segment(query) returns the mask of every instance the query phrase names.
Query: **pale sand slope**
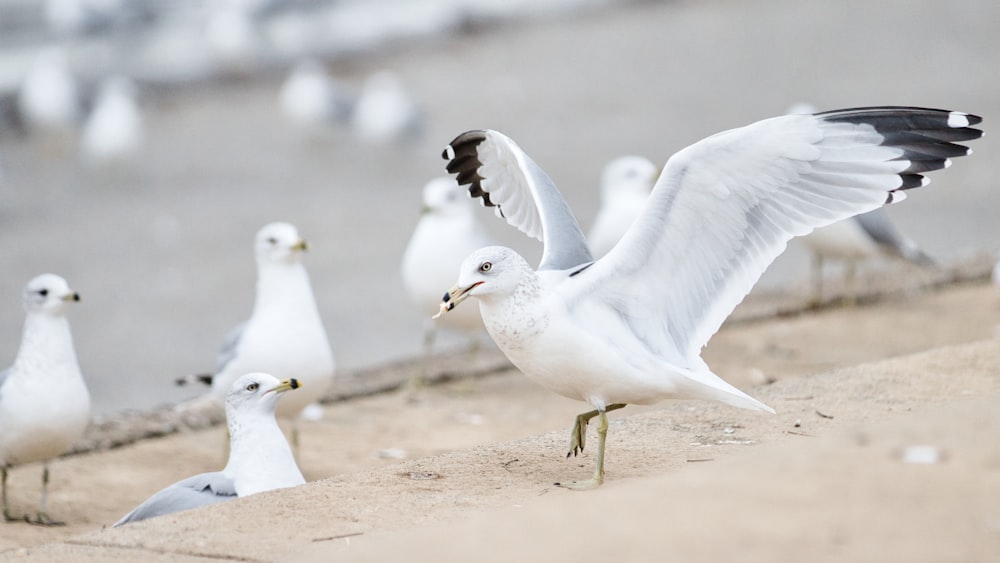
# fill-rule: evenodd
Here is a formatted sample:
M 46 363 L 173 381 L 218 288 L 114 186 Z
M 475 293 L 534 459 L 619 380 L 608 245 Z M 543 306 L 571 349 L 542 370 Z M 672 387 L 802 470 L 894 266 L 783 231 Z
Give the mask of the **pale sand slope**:
M 751 391 L 780 412 L 772 417 L 706 403 L 668 403 L 648 410 L 629 409 L 613 419 L 609 436 L 608 484 L 598 492 L 572 493 L 551 487 L 553 481 L 587 476 L 592 469 L 593 451 L 569 462 L 562 458 L 571 416 L 583 406 L 539 390 L 517 375 L 428 390 L 423 404 L 407 405 L 399 396 L 387 395 L 328 407 L 328 419 L 311 427 L 304 464 L 307 475 L 337 475 L 293 490 L 262 494 L 205 510 L 170 516 L 121 529 L 78 534 L 110 522 L 147 494 L 178 477 L 218 465 L 220 435 L 215 432 L 186 434 L 105 453 L 70 458 L 57 463 L 64 477 L 53 497 L 53 512 L 64 518 L 80 511 L 89 522 L 62 543 L 10 551 L 3 555 L 34 560 L 199 560 L 219 558 L 256 561 L 303 560 L 559 560 L 612 556 L 619 560 L 681 559 L 686 560 L 873 560 L 892 552 L 894 558 L 931 561 L 988 561 L 1000 552 L 1000 420 L 993 405 L 1000 392 L 1000 341 L 992 339 L 812 376 L 780 371 L 781 364 L 808 370 L 806 358 L 828 355 L 850 360 L 922 348 L 991 335 L 1000 314 L 994 287 L 967 286 L 870 307 L 728 328 L 713 341 L 711 364 L 759 368 L 780 381 Z M 898 452 L 913 444 L 930 444 L 944 451 L 944 461 L 930 467 L 902 464 Z M 372 457 L 373 450 L 394 445 L 406 448 L 413 460 L 399 462 Z M 65 534 L 16 524 L 3 527 L 4 533 Z M 33 483 L 17 498 L 28 507 L 37 489 Z M 40 535 L 13 545 L 41 544 Z M 546 434 L 513 442 L 507 440 L 549 430 Z

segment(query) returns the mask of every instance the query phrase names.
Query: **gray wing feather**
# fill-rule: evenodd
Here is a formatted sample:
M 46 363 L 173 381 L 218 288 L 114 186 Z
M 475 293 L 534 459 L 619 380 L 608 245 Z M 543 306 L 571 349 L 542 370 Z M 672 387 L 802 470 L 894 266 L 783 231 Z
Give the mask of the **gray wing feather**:
M 543 242 L 543 254 L 539 269 L 565 270 L 592 262 L 593 258 L 576 218 L 551 179 L 515 142 L 494 130 L 474 130 L 459 135 L 445 149 L 443 157 L 448 160 L 447 171 L 456 174 L 459 185 L 469 185 L 469 193 L 474 198 L 481 198 L 485 206 L 495 207 L 499 216 L 526 234 Z
M 0 400 L 2 400 L 3 390 L 4 385 L 6 380 L 12 372 L 12 368 L 9 367 L 0 372 Z
M 870 212 L 855 216 L 854 219 L 865 232 L 879 245 L 889 251 L 903 258 L 920 264 L 932 265 L 936 262 L 917 247 L 916 243 L 908 238 L 895 228 L 881 207 Z
M 132 522 L 227 501 L 237 497 L 233 481 L 220 472 L 212 472 L 196 475 L 173 484 L 156 493 L 114 524 L 114 528 Z
M 249 321 L 245 321 L 231 329 L 224 339 L 223 343 L 217 356 L 215 374 L 221 373 L 230 362 L 236 357 L 236 353 L 242 336 Z

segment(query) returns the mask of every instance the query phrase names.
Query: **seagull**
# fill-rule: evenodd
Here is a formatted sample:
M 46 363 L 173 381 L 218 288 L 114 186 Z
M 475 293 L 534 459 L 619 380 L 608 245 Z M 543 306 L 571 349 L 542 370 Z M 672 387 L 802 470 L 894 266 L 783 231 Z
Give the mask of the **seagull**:
M 56 137 L 68 138 L 78 125 L 81 109 L 80 93 L 77 83 L 70 70 L 65 50 L 58 47 L 47 47 L 38 53 L 20 87 L 19 96 L 19 107 L 24 121 L 33 132 Z
M 351 110 L 351 102 L 319 61 L 308 57 L 296 64 L 282 85 L 279 97 L 280 108 L 287 118 L 311 136 L 320 136 L 332 126 L 347 120 Z
M 136 102 L 136 87 L 132 80 L 124 76 L 117 75 L 107 78 L 102 82 L 95 107 L 84 125 L 81 148 L 82 156 L 85 161 L 100 165 L 126 161 L 134 157 L 142 144 L 143 136 L 142 116 Z
M 256 299 L 251 317 L 245 322 L 232 329 L 225 339 L 217 360 L 217 369 L 212 376 L 198 378 L 212 386 L 211 395 L 218 404 L 224 404 L 233 382 L 241 375 L 252 372 L 267 372 L 283 379 L 294 378 L 303 384 L 305 390 L 294 394 L 278 405 L 277 416 L 291 421 L 293 446 L 298 447 L 298 418 L 305 408 L 323 397 L 334 377 L 335 363 L 326 332 L 319 314 L 307 272 L 301 260 L 307 244 L 293 224 L 275 221 L 261 228 L 255 238 L 257 273 Z M 177 381 L 181 385 L 186 379 Z
M 678 152 L 667 161 L 641 215 L 611 252 L 595 262 L 573 214 L 550 178 L 514 141 L 494 130 L 463 132 L 446 147 L 443 155 L 459 183 L 525 234 L 543 241 L 543 255 L 537 271 L 510 248 L 494 246 L 474 251 L 461 266 L 457 284 L 445 294 L 438 315 L 475 296 L 489 334 L 514 365 L 532 379 L 558 394 L 588 403 L 595 409 L 577 416 L 572 430 L 568 456 L 583 451 L 588 421 L 599 417 L 596 467 L 591 479 L 557 484 L 572 489 L 587 489 L 603 484 L 608 411 L 668 399 L 708 399 L 747 409 L 774 413 L 773 409 L 720 379 L 700 357 L 701 350 L 790 239 L 823 225 L 903 199 L 906 190 L 927 184 L 922 173 L 948 166 L 951 158 L 970 154 L 966 147 L 955 143 L 980 137 L 979 117 L 954 111 L 900 107 L 875 107 L 776 117 L 713 135 Z
M 607 163 L 603 169 L 600 190 L 601 207 L 587 236 L 588 246 L 595 257 L 602 257 L 616 244 L 638 216 L 643 208 L 655 181 L 658 171 L 655 165 L 645 157 L 630 155 L 617 158 Z
M 478 248 L 493 244 L 484 226 L 476 218 L 474 202 L 465 196 L 463 188 L 451 177 L 441 177 L 430 180 L 424 187 L 421 216 L 405 249 L 401 271 L 403 284 L 412 301 L 429 315 L 436 312 L 442 289 L 454 281 L 454 274 L 467 256 Z M 474 334 L 485 330 L 479 312 L 471 308 L 463 308 L 458 314 L 440 318 L 438 322 L 429 321 L 425 327 L 424 342 L 424 354 L 428 357 L 433 347 L 438 326 L 468 334 Z
M 113 527 L 154 517 L 217 503 L 275 489 L 293 487 L 305 483 L 287 442 L 275 420 L 275 409 L 284 392 L 300 388 L 300 383 L 294 378 L 281 381 L 268 373 L 251 373 L 239 377 L 231 386 L 226 397 L 226 411 L 230 440 L 230 451 L 228 461 L 222 471 L 199 474 L 177 482 L 159 491 L 115 523 Z
M 3 514 L 6 520 L 21 520 L 44 525 L 60 525 L 47 513 L 49 462 L 63 452 L 82 436 L 90 420 L 90 397 L 76 358 L 69 323 L 65 315 L 68 305 L 80 299 L 63 278 L 53 274 L 43 274 L 31 280 L 23 292 L 23 303 L 26 315 L 21 344 L 13 365 L 0 373 L 0 468 Z M 42 461 L 42 484 L 40 501 L 35 518 L 13 516 L 8 505 L 6 485 L 9 467 Z
M 844 281 L 848 304 L 856 301 L 855 274 L 857 262 L 882 256 L 896 257 L 924 267 L 934 267 L 937 263 L 919 248 L 917 244 L 894 227 L 883 209 L 879 208 L 818 229 L 801 239 L 812 255 L 812 303 L 817 304 L 822 302 L 823 284 L 823 263 L 827 258 L 846 262 Z
M 372 144 L 388 144 L 414 137 L 420 132 L 420 114 L 415 101 L 406 90 L 400 77 L 391 71 L 384 70 L 375 73 L 367 78 L 355 106 L 352 121 L 354 133 L 361 141 Z

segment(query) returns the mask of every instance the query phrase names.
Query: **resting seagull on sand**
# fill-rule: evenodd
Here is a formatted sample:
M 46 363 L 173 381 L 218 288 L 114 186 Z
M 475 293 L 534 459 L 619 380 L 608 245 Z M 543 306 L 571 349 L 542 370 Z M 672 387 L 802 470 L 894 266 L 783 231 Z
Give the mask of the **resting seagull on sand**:
M 296 464 L 290 448 L 275 420 L 275 409 L 280 397 L 287 391 L 299 388 L 299 382 L 293 378 L 282 381 L 266 373 L 252 373 L 240 377 L 232 385 L 226 399 L 227 423 L 230 435 L 230 452 L 228 462 L 222 471 L 199 474 L 173 484 L 156 493 L 118 521 L 115 526 L 200 507 L 279 488 L 293 487 L 305 483 L 304 479 Z
M 537 272 L 512 249 L 491 246 L 470 254 L 461 268 L 457 285 L 444 296 L 442 314 L 471 296 L 478 298 L 486 329 L 513 364 L 532 379 L 561 395 L 589 403 L 595 409 L 578 416 L 571 433 L 570 455 L 583 450 L 588 420 L 599 416 L 596 470 L 590 480 L 563 484 L 570 488 L 590 488 L 603 483 L 608 410 L 669 399 L 711 399 L 746 409 L 774 411 L 716 376 L 700 356 L 701 350 L 790 239 L 827 224 L 903 199 L 906 190 L 927 184 L 922 173 L 949 166 L 950 158 L 970 154 L 968 148 L 955 143 L 980 138 L 979 117 L 952 111 L 898 107 L 875 107 L 776 117 L 713 135 L 678 152 L 668 160 L 640 217 L 606 256 L 594 262 L 575 218 L 550 178 L 510 139 L 495 131 L 469 131 L 458 136 L 444 151 L 448 171 L 512 225 L 545 244 Z
M 80 299 L 63 278 L 52 274 L 43 274 L 31 280 L 24 289 L 23 302 L 26 315 L 21 344 L 13 365 L 0 373 L 0 486 L 3 514 L 6 520 L 25 520 L 32 523 L 51 525 L 62 524 L 51 519 L 46 511 L 49 477 L 49 462 L 62 453 L 83 435 L 90 418 L 90 398 L 77 361 L 69 324 L 65 314 L 68 304 Z M 42 461 L 42 490 L 37 514 L 34 520 L 28 516 L 16 517 L 11 513 L 7 496 L 8 467 Z

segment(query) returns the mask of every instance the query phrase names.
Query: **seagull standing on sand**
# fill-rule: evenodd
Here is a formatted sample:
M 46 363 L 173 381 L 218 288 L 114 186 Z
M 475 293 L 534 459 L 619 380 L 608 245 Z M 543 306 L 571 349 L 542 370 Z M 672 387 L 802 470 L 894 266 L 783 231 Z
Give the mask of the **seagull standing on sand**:
M 642 156 L 624 156 L 615 159 L 605 165 L 602 174 L 600 190 L 600 208 L 586 240 L 594 257 L 602 257 L 618 242 L 642 211 L 655 181 L 658 170 L 652 162 Z
M 296 379 L 279 380 L 268 373 L 251 373 L 239 377 L 231 386 L 226 398 L 227 425 L 230 437 L 230 450 L 228 462 L 222 471 L 199 474 L 173 484 L 156 493 L 118 521 L 115 526 L 217 503 L 266 491 L 302 485 L 305 481 L 295 461 L 290 448 L 275 420 L 275 409 L 283 393 L 301 387 Z
M 820 226 L 903 199 L 906 190 L 927 184 L 922 173 L 942 168 L 971 151 L 956 142 L 980 138 L 979 117 L 958 112 L 904 107 L 876 107 L 777 117 L 713 135 L 678 152 L 668 160 L 642 213 L 618 244 L 602 259 L 594 261 L 575 218 L 550 178 L 512 140 L 495 131 L 469 131 L 458 136 L 444 151 L 448 171 L 457 174 L 458 181 L 527 235 L 544 241 L 543 257 L 537 271 L 512 249 L 490 246 L 472 253 L 460 268 L 458 284 L 445 295 L 439 315 L 476 296 L 488 331 L 511 362 L 530 378 L 561 395 L 588 403 L 595 409 L 578 416 L 572 429 L 569 456 L 583 450 L 588 420 L 599 416 L 596 469 L 590 480 L 559 484 L 579 490 L 602 484 L 608 411 L 668 399 L 709 399 L 738 407 L 769 412 L 774 410 L 717 377 L 700 356 L 702 348 L 790 240 Z
M 453 282 L 455 273 L 469 253 L 492 243 L 484 227 L 476 218 L 474 202 L 465 195 L 463 188 L 451 177 L 442 177 L 431 180 L 424 186 L 421 216 L 406 247 L 403 258 L 401 272 L 404 286 L 412 301 L 429 315 L 435 312 L 441 296 L 441 288 Z M 425 328 L 424 349 L 425 356 L 429 355 L 433 347 L 438 326 L 470 334 L 481 332 L 484 328 L 479 312 L 472 308 L 464 308 L 456 314 L 440 318 L 435 322 L 429 319 Z
M 80 118 L 80 93 L 75 79 L 70 70 L 66 53 L 62 48 L 50 47 L 39 52 L 22 83 L 19 92 L 19 107 L 24 121 L 32 131 L 64 141 L 69 139 L 74 132 Z
M 23 300 L 26 316 L 21 345 L 13 365 L 0 373 L 0 485 L 4 518 L 48 525 L 59 524 L 46 513 L 49 477 L 49 462 L 67 449 L 83 435 L 90 419 L 90 398 L 77 361 L 69 325 L 65 312 L 69 303 L 79 301 L 79 295 L 71 289 L 63 278 L 52 274 L 43 274 L 31 280 L 25 288 Z M 9 507 L 6 486 L 9 467 L 42 461 L 42 489 L 36 518 L 14 516 Z
M 143 141 L 143 130 L 142 117 L 136 101 L 136 85 L 126 76 L 111 76 L 102 83 L 94 109 L 84 125 L 81 148 L 82 156 L 86 162 L 99 165 L 123 162 L 135 157 Z
M 276 415 L 292 422 L 292 445 L 298 447 L 298 420 L 304 409 L 322 398 L 334 377 L 334 357 L 314 297 L 309 278 L 302 261 L 302 254 L 308 246 L 292 224 L 276 221 L 261 228 L 255 237 L 255 251 L 257 266 L 257 282 L 255 303 L 250 319 L 230 331 L 219 354 L 215 373 L 209 378 L 212 388 L 211 394 L 218 404 L 224 404 L 233 382 L 241 375 L 252 372 L 267 372 L 283 379 L 295 378 L 305 389 L 292 395 L 278 405 Z
M 853 303 L 856 299 L 855 275 L 857 262 L 882 256 L 897 257 L 925 267 L 935 266 L 935 262 L 911 240 L 894 227 L 883 209 L 879 208 L 818 229 L 801 239 L 812 255 L 812 303 L 817 304 L 822 303 L 823 283 L 823 266 L 826 259 L 843 260 L 846 264 L 844 283 L 848 302 Z
M 329 132 L 332 127 L 347 120 L 351 110 L 351 102 L 345 93 L 340 90 L 337 84 L 326 70 L 320 61 L 310 58 L 300 62 L 292 69 L 281 88 L 279 98 L 280 108 L 286 117 L 310 136 L 320 136 Z
M 416 103 L 404 86 L 400 77 L 391 71 L 379 71 L 367 78 L 354 109 L 352 123 L 355 136 L 363 142 L 374 144 L 389 144 L 415 137 L 420 131 L 421 125 L 420 113 Z

